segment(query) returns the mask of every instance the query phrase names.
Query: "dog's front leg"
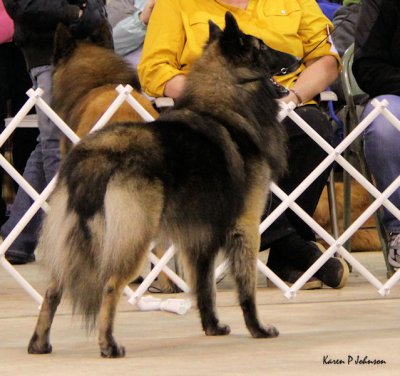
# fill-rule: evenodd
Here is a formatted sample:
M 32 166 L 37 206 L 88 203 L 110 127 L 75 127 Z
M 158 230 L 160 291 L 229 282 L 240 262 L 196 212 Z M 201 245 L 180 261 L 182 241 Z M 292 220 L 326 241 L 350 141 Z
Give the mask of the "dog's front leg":
M 28 346 L 28 353 L 33 354 L 46 354 L 52 352 L 52 347 L 50 343 L 50 332 L 55 313 L 62 297 L 62 289 L 54 278 L 46 292 L 41 308 L 35 329 Z
M 121 295 L 123 287 L 126 285 L 125 281 L 117 277 L 111 277 L 104 287 L 99 321 L 99 344 L 102 357 L 110 358 L 125 357 L 125 348 L 122 346 L 118 346 L 113 336 L 113 327 L 116 311 L 117 304 Z

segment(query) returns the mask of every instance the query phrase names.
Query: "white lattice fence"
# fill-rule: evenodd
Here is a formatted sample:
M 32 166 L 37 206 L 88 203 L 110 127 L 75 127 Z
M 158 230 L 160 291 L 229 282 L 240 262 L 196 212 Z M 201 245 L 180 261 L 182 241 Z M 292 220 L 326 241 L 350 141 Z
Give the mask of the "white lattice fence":
M 387 110 L 387 101 L 374 100 L 372 103 L 375 108 L 335 149 L 317 133 L 300 117 L 293 111 L 294 104 L 283 105 L 280 115 L 280 119 L 289 117 L 326 151 L 327 156 L 303 182 L 292 192 L 288 195 L 281 190 L 276 184 L 272 184 L 271 191 L 283 201 L 260 225 L 260 233 L 264 232 L 288 207 L 292 210 L 308 224 L 330 246 L 327 250 L 303 275 L 296 283 L 289 287 L 259 259 L 257 265 L 260 272 L 264 274 L 283 291 L 285 296 L 290 299 L 295 297 L 298 291 L 307 281 L 334 253 L 338 252 L 375 287 L 382 296 L 389 293 L 391 288 L 400 280 L 400 270 L 384 283 L 380 282 L 376 277 L 343 247 L 346 242 L 379 207 L 383 205 L 396 217 L 400 220 L 400 210 L 387 199 L 394 191 L 400 187 L 400 176 L 383 192 L 379 192 L 368 180 L 347 161 L 341 155 L 375 118 L 381 114 L 386 117 L 400 132 L 400 121 Z M 335 161 L 339 164 L 375 198 L 374 202 L 336 240 L 299 206 L 294 202 L 314 180 Z M 0 246 L 0 264 L 26 291 L 37 303 L 41 304 L 43 298 L 16 269 L 5 259 L 4 254 L 33 216 L 39 209 L 48 210 L 47 198 L 54 188 L 56 176 L 42 193 L 38 194 L 13 167 L 4 157 L 0 155 L 0 165 L 32 198 L 34 202 L 30 208 Z M 27 92 L 29 99 L 10 123 L 0 136 L 0 147 L 4 143 L 35 104 L 60 128 L 73 143 L 79 142 L 79 138 L 48 105 L 41 97 L 42 89 L 31 90 Z M 160 260 L 154 254 L 149 251 L 149 259 L 155 266 L 146 277 L 142 284 L 134 292 L 127 286 L 124 291 L 129 298 L 129 303 L 136 304 L 162 269 L 185 293 L 189 290 L 187 284 L 171 270 L 166 265 L 175 253 L 173 245 L 166 252 Z M 126 101 L 142 116 L 145 121 L 152 121 L 151 117 L 130 94 L 132 88 L 128 85 L 117 87 L 119 95 L 99 120 L 93 129 L 98 129 L 105 125 L 122 103 Z M 216 279 L 224 270 L 227 263 L 223 263 L 216 270 Z

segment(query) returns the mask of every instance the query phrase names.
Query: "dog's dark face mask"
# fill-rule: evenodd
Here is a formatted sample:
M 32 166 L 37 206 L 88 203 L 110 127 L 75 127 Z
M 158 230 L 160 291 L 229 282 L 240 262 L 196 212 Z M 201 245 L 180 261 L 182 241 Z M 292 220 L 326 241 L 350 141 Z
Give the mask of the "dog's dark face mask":
M 209 22 L 210 28 L 210 35 L 208 43 L 218 40 L 222 52 L 226 59 L 239 69 L 241 67 L 251 69 L 254 74 L 250 77 L 246 78 L 247 82 L 265 79 L 270 80 L 273 88 L 273 97 L 277 99 L 288 95 L 288 90 L 274 81 L 272 77 L 287 74 L 296 70 L 299 66 L 299 59 L 289 54 L 270 48 L 260 39 L 243 33 L 239 28 L 235 19 L 231 13 L 227 12 L 225 16 L 226 27 L 222 30 L 210 20 Z

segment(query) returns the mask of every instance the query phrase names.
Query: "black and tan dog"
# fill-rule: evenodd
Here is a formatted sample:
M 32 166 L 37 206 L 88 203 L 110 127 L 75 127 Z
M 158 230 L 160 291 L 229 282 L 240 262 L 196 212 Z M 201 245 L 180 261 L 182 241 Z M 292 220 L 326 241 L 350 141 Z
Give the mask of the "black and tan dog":
M 129 84 L 135 89 L 131 94 L 155 119 L 159 115 L 154 109 L 149 99 L 140 93 L 141 87 L 135 70 L 120 56 L 112 51 L 112 43 L 108 25 L 104 22 L 87 39 L 79 40 L 73 37 L 68 28 L 61 23 L 56 31 L 53 63 L 54 67 L 52 79 L 52 108 L 69 126 L 80 137 L 86 135 L 93 127 L 118 95 L 115 89 L 120 84 L 124 85 Z M 110 119 L 108 123 L 121 122 L 134 122 L 143 120 L 140 116 L 128 103 L 124 102 Z M 69 149 L 72 143 L 64 136 L 61 143 L 61 150 L 64 155 Z
M 206 335 L 227 335 L 230 331 L 229 326 L 220 323 L 215 308 L 214 262 L 219 249 L 223 249 L 230 263 L 246 325 L 254 338 L 277 337 L 278 331 L 273 325 L 263 326 L 258 319 L 255 299 L 256 285 L 256 264 L 260 238 L 258 229 L 271 179 L 276 179 L 286 168 L 285 132 L 276 117 L 279 109 L 276 99 L 283 95 L 270 79 L 272 74 L 295 63 L 293 56 L 269 48 L 259 39 L 242 33 L 232 15 L 227 12 L 225 30 L 221 29 L 210 21 L 210 38 L 188 77 L 185 92 L 172 109 L 150 123 L 121 123 L 112 125 L 87 136 L 68 153 L 62 164 L 57 185 L 50 201 L 51 208 L 45 221 L 38 248 L 51 270 L 52 279 L 43 302 L 38 322 L 28 348 L 29 353 L 49 353 L 52 349 L 49 338 L 52 321 L 63 292 L 70 293 L 74 308 L 83 314 L 88 324 L 93 324 L 99 315 L 99 343 L 102 357 L 120 357 L 125 355 L 124 347 L 117 344 L 112 333 L 117 304 L 124 286 L 139 274 L 151 240 L 158 239 L 173 243 L 184 262 L 192 291 L 196 295 L 202 326 Z

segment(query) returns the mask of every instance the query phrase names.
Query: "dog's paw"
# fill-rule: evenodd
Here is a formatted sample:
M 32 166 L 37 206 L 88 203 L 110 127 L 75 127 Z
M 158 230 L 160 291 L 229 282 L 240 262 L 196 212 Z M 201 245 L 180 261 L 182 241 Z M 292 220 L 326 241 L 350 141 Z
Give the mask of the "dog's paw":
M 28 353 L 31 354 L 48 354 L 52 352 L 52 348 L 51 344 L 47 342 L 48 343 L 41 344 L 36 340 L 33 338 L 32 338 L 28 346 Z
M 125 350 L 124 346 L 119 346 L 115 344 L 111 345 L 109 345 L 109 346 L 105 348 L 101 348 L 101 356 L 105 358 L 117 358 L 124 357 L 125 355 Z
M 210 327 L 206 329 L 205 330 L 205 334 L 208 336 L 214 336 L 227 335 L 229 334 L 231 330 L 229 326 L 224 324 L 218 324 L 218 325 Z
M 260 326 L 256 328 L 252 328 L 250 331 L 253 338 L 273 338 L 278 336 L 279 332 L 277 328 L 271 325 L 266 325 L 268 326 Z

